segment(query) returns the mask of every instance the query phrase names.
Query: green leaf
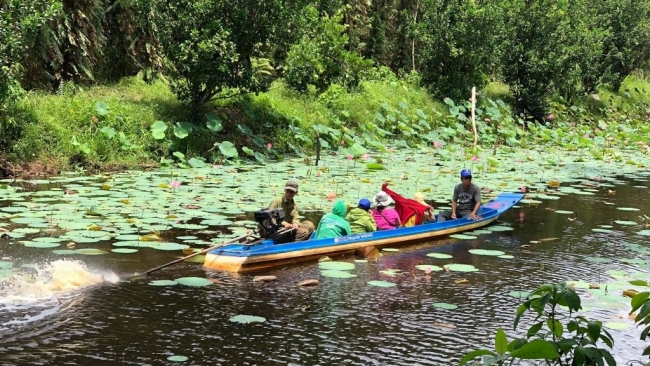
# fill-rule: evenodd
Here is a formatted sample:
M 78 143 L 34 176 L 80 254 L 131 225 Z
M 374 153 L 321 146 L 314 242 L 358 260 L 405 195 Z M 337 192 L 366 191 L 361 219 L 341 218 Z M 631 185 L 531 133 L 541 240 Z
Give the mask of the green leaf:
M 547 319 L 547 325 L 551 331 L 555 334 L 556 337 L 561 338 L 561 337 L 563 333 L 563 327 L 562 323 L 558 320 Z
M 548 360 L 556 359 L 560 357 L 555 347 L 551 342 L 539 339 L 537 339 L 527 343 L 519 348 L 511 352 L 511 356 L 521 359 L 550 359 Z
M 515 339 L 508 344 L 508 351 L 511 352 L 516 349 L 520 348 L 522 346 L 527 343 L 527 340 L 526 339 L 518 338 L 520 339 Z
M 543 325 L 543 322 L 539 322 L 530 327 L 526 334 L 527 338 L 530 338 L 539 332 Z
M 116 135 L 116 131 L 112 127 L 106 126 L 99 130 L 110 139 L 111 139 Z
M 238 128 L 243 134 L 251 136 L 250 135 L 252 134 L 252 130 L 247 126 L 243 124 L 238 124 Z
M 577 311 L 581 309 L 581 302 L 580 298 L 577 294 L 573 289 L 567 287 L 563 291 L 563 300 L 565 301 L 565 305 L 568 306 L 571 311 Z
M 110 107 L 104 102 L 96 102 L 94 106 L 95 113 L 99 116 L 103 117 L 109 114 L 110 110 Z
M 222 131 L 223 127 L 219 116 L 215 114 L 206 114 L 207 121 L 206 122 L 206 127 L 212 132 L 218 132 Z
M 174 126 L 174 128 L 173 132 L 176 137 L 180 139 L 183 139 L 187 137 L 191 133 L 192 129 L 192 124 L 191 124 L 187 122 L 177 122 Z
M 496 333 L 495 338 L 495 348 L 496 352 L 500 355 L 504 355 L 507 350 L 508 346 L 508 344 L 507 337 L 504 331 L 501 327 L 499 327 Z
M 165 137 L 165 132 L 167 128 L 168 127 L 166 123 L 162 121 L 155 121 L 150 127 L 151 135 L 152 133 L 153 138 L 158 140 L 166 138 Z
M 465 365 L 467 362 L 472 360 L 475 358 L 487 355 L 493 356 L 497 356 L 497 354 L 491 351 L 487 350 L 476 350 L 468 353 L 464 355 L 461 359 L 459 363 L 459 366 Z
M 198 158 L 194 157 L 193 157 L 187 161 L 188 164 L 194 168 L 202 168 L 206 166 L 206 163 L 202 160 Z
M 632 311 L 631 309 L 630 314 L 634 312 L 645 303 L 646 303 L 648 299 L 650 296 L 650 292 L 641 292 L 634 296 L 631 301 Z
M 178 151 L 174 152 L 171 154 L 179 159 L 179 160 L 184 161 L 186 160 L 184 159 L 186 159 L 184 154 Z
M 242 151 L 248 155 L 251 156 L 253 156 L 255 152 L 251 149 L 247 147 L 242 147 Z
M 218 145 L 220 151 L 224 156 L 232 158 L 239 157 L 238 152 L 235 146 L 232 142 L 228 141 L 223 141 Z
M 631 284 L 637 286 L 648 286 L 648 283 L 646 281 L 640 280 L 633 280 L 628 282 Z
M 254 155 L 255 159 L 259 162 L 263 164 L 269 163 L 268 162 L 268 158 L 264 155 L 258 152 L 255 152 Z
M 589 321 L 587 327 L 587 333 L 592 342 L 597 342 L 600 337 L 600 333 L 602 328 L 602 323 L 599 321 Z

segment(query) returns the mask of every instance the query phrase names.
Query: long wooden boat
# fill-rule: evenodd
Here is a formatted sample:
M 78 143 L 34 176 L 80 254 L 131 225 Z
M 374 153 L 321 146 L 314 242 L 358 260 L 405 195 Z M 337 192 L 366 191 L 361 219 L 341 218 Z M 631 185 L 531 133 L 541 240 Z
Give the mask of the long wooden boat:
M 233 272 L 243 272 L 262 269 L 285 264 L 318 259 L 323 256 L 351 253 L 360 248 L 371 246 L 379 248 L 389 245 L 393 246 L 429 240 L 433 238 L 475 229 L 486 226 L 496 220 L 499 215 L 518 203 L 525 195 L 518 193 L 502 193 L 494 199 L 482 205 L 479 211 L 479 219 L 473 220 L 466 218 L 441 222 L 436 222 L 390 230 L 348 235 L 342 237 L 276 244 L 270 238 L 255 245 L 236 243 L 215 249 L 207 253 L 204 264 L 208 268 Z

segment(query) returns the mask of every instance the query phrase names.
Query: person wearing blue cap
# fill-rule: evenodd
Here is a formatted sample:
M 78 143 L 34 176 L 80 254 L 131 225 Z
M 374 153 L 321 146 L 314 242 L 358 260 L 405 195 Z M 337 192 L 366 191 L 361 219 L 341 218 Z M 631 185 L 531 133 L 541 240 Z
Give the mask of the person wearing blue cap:
M 347 215 L 346 219 L 350 224 L 352 234 L 358 233 L 371 232 L 376 231 L 377 227 L 373 217 L 369 212 L 371 206 L 371 202 L 367 198 L 362 198 L 358 203 L 357 207 L 352 209 Z
M 481 195 L 480 188 L 476 185 L 472 183 L 472 172 L 468 169 L 463 169 L 460 174 L 461 183 L 455 186 L 451 203 L 452 209 L 451 211 L 444 211 L 439 213 L 438 218 L 439 222 L 452 219 L 467 217 L 471 219 L 477 219 L 477 212 L 481 203 Z

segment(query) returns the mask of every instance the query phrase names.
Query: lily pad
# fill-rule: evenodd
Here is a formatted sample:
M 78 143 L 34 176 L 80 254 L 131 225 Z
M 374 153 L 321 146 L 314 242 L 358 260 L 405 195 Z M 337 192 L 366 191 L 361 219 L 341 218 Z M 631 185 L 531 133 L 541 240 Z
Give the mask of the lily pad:
M 13 264 L 12 262 L 4 261 L 0 261 L 0 269 L 5 268 L 10 268 L 14 265 Z
M 183 277 L 175 280 L 177 283 L 182 285 L 195 287 L 199 287 L 208 286 L 213 284 L 212 281 L 202 277 Z
M 499 256 L 498 257 L 498 258 L 505 259 L 512 259 L 515 257 L 512 255 L 501 255 Z
M 101 255 L 109 253 L 107 252 L 99 249 L 93 248 L 85 248 L 83 249 L 79 249 L 75 250 L 76 255 L 77 254 L 86 255 Z
M 178 282 L 171 280 L 155 280 L 150 282 L 147 284 L 154 286 L 169 286 L 178 285 Z
M 453 234 L 448 237 L 452 238 L 466 240 L 470 240 L 478 238 L 475 236 L 463 234 Z
M 636 233 L 637 235 L 646 236 L 650 236 L 650 230 L 643 230 L 641 231 L 640 231 Z
M 321 272 L 321 275 L 325 277 L 340 278 L 350 278 L 357 277 L 357 275 L 347 272 L 339 270 L 325 270 Z
M 318 264 L 321 269 L 326 270 L 338 270 L 340 271 L 351 270 L 355 268 L 355 265 L 352 263 L 337 261 L 328 261 L 324 262 L 321 262 Z
M 618 322 L 608 322 L 602 325 L 605 327 L 614 330 L 624 330 L 630 328 L 630 324 L 626 323 Z
M 475 249 L 469 249 L 469 253 L 477 255 L 492 256 L 500 256 L 505 255 L 505 252 L 500 251 L 496 250 Z
M 624 211 L 638 211 L 641 209 L 629 207 L 617 207 L 617 210 Z
M 613 232 L 613 230 L 607 229 L 597 228 L 593 228 L 592 230 L 593 232 L 604 233 L 609 233 Z
M 167 359 L 168 361 L 173 362 L 184 362 L 188 360 L 188 357 L 186 356 L 179 355 L 175 355 L 173 356 L 169 356 Z
M 118 253 L 126 254 L 135 253 L 139 250 L 138 249 L 126 248 L 115 248 L 117 249 L 112 249 L 111 252 Z
M 433 307 L 441 309 L 452 310 L 458 309 L 457 308 L 458 306 L 453 304 L 445 303 L 435 303 L 434 302 Z
M 490 225 L 489 230 L 497 232 L 509 231 L 513 231 L 514 229 L 514 228 L 507 226 L 491 226 Z
M 375 281 L 369 281 L 368 284 L 373 286 L 382 287 L 392 287 L 396 286 L 396 284 L 391 282 L 378 280 L 373 280 Z
M 472 265 L 462 264 L 448 264 L 444 266 L 450 270 L 450 271 L 461 272 L 474 272 L 479 271 L 477 268 Z
M 61 244 L 57 242 L 25 242 L 24 245 L 25 247 L 38 248 L 55 248 L 60 246 Z
M 531 293 L 527 291 L 511 291 L 510 293 L 509 291 L 509 296 L 510 296 L 517 299 L 522 299 L 527 297 L 527 296 Z
M 257 316 L 245 315 L 236 315 L 229 318 L 229 321 L 232 322 L 244 324 L 258 323 L 262 323 L 266 321 L 266 318 Z
M 453 256 L 448 254 L 438 253 L 427 253 L 429 254 L 425 254 L 429 257 L 431 257 L 439 259 L 449 259 L 453 258 Z
M 637 223 L 633 221 L 616 220 L 614 222 L 620 225 L 624 225 L 629 226 L 637 225 Z

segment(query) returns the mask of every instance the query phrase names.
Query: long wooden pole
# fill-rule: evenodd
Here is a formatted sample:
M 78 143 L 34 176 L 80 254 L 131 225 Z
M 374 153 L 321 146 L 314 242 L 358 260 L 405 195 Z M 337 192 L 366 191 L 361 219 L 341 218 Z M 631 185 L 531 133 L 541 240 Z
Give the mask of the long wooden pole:
M 476 95 L 476 87 L 472 87 L 471 102 L 471 118 L 474 136 L 474 140 L 473 147 L 475 151 L 476 149 L 478 137 L 476 123 L 475 117 Z
M 199 255 L 204 254 L 210 251 L 226 245 L 231 244 L 249 236 L 251 233 L 250 231 L 245 234 L 214 246 L 204 249 L 200 251 L 178 259 L 154 268 L 144 272 L 140 274 L 136 274 L 128 278 L 146 276 L 151 273 L 188 259 Z

